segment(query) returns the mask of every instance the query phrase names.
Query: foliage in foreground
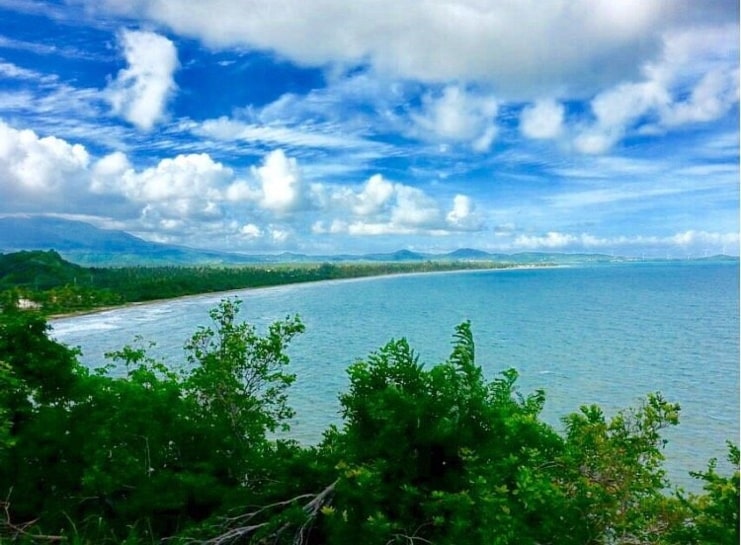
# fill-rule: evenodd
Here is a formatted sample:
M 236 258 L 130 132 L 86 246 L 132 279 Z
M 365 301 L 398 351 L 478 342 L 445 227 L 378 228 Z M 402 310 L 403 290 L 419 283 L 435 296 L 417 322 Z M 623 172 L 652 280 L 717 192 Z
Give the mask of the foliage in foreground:
M 287 345 L 304 328 L 297 316 L 275 323 L 263 334 L 238 320 L 239 302 L 227 299 L 209 313 L 214 325 L 198 329 L 186 346 L 189 369 L 177 374 L 150 358 L 141 347 L 126 347 L 110 356 L 127 366 L 126 377 L 112 378 L 105 368 L 90 371 L 79 363 L 76 352 L 48 338 L 46 322 L 38 315 L 6 309 L 0 320 L 0 542 L 155 543 L 167 538 L 170 543 L 445 544 L 735 544 L 739 542 L 739 449 L 729 444 L 730 460 L 736 468 L 732 476 L 719 475 L 714 462 L 695 476 L 704 482 L 703 494 L 670 493 L 663 469 L 663 429 L 678 423 L 679 407 L 653 393 L 639 406 L 608 418 L 596 405 L 565 417 L 562 434 L 539 419 L 545 393 L 520 394 L 513 369 L 488 381 L 476 364 L 473 336 L 468 322 L 456 327 L 451 357 L 441 364 L 426 368 L 405 340 L 395 340 L 349 368 L 349 389 L 340 396 L 343 422 L 327 430 L 321 444 L 310 448 L 275 436 L 275 430 L 286 429 L 293 413 L 287 403 L 287 390 L 296 377 L 288 370 Z

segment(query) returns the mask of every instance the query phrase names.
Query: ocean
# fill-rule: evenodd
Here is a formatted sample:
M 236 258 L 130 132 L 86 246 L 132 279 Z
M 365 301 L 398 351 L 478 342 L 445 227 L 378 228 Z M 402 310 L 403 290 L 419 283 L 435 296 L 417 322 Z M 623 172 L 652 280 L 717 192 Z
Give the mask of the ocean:
M 658 391 L 681 406 L 680 426 L 667 431 L 667 468 L 674 483 L 696 490 L 687 471 L 704 469 L 709 458 L 725 459 L 725 440 L 739 441 L 739 262 L 707 261 L 661 261 L 405 275 L 314 283 L 232 292 L 227 295 L 243 300 L 241 318 L 264 330 L 271 321 L 299 313 L 307 329 L 289 348 L 292 369 L 299 377 L 291 389 L 290 401 L 297 413 L 290 435 L 306 443 L 318 442 L 329 423 L 340 423 L 338 395 L 347 385 L 346 367 L 394 338 L 405 337 L 418 353 L 421 361 L 430 365 L 447 359 L 455 325 L 470 319 L 476 343 L 477 361 L 489 378 L 510 367 L 520 372 L 519 388 L 524 394 L 543 387 L 547 397 L 543 418 L 558 428 L 563 416 L 588 404 L 600 404 L 608 414 L 635 405 L 649 393 Z M 209 324 L 208 311 L 226 294 L 211 294 L 127 307 L 89 315 L 51 320 L 54 337 L 83 351 L 82 361 L 93 368 L 107 363 L 103 354 L 136 342 L 157 342 L 150 352 L 173 368 L 185 366 L 184 343 L 199 326 Z

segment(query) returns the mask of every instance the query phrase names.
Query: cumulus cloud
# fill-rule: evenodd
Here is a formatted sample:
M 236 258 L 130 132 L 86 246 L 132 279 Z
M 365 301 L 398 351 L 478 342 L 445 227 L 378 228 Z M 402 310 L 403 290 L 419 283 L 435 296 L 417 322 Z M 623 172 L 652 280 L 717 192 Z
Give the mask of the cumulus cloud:
M 260 184 L 262 191 L 262 207 L 277 213 L 287 213 L 300 208 L 306 204 L 306 198 L 299 168 L 295 159 L 287 157 L 283 151 L 279 149 L 268 154 L 265 158 L 262 166 L 253 168 L 253 174 Z
M 164 117 L 167 101 L 176 88 L 173 75 L 178 66 L 177 52 L 174 43 L 165 37 L 149 31 L 139 31 L 125 30 L 120 33 L 119 38 L 128 67 L 119 71 L 116 79 L 111 82 L 106 90 L 106 94 L 115 114 L 120 115 L 140 129 L 149 130 Z
M 243 202 L 258 202 L 262 195 L 260 189 L 255 187 L 245 180 L 238 179 L 231 183 L 226 189 L 224 195 L 226 200 L 234 203 Z
M 561 133 L 563 128 L 565 109 L 563 105 L 552 99 L 538 100 L 533 104 L 523 109 L 520 116 L 520 130 L 522 134 L 530 138 L 537 139 L 548 139 L 558 137 Z
M 692 246 L 713 247 L 722 246 L 724 254 L 728 250 L 737 249 L 739 242 L 739 233 L 714 233 L 703 231 L 688 230 L 684 232 L 678 233 L 668 239 L 681 247 L 694 247 Z
M 290 239 L 291 233 L 289 230 L 280 228 L 279 227 L 271 226 L 269 232 L 273 243 L 279 244 L 283 244 Z
M 698 3 L 691 0 L 630 0 L 615 2 L 608 0 L 575 0 L 567 3 L 530 0 L 516 2 L 468 0 L 401 0 L 325 0 L 318 10 L 315 3 L 296 0 L 281 2 L 279 9 L 272 0 L 202 0 L 196 3 L 185 0 L 105 0 L 102 4 L 89 2 L 91 9 L 103 9 L 160 23 L 183 35 L 194 37 L 215 48 L 245 47 L 274 52 L 301 65 L 356 64 L 368 62 L 380 72 L 427 82 L 470 81 L 487 82 L 503 95 L 523 99 L 557 92 L 561 95 L 591 93 L 602 86 L 633 78 L 637 67 L 658 50 L 661 35 L 673 25 L 711 23 L 738 19 L 738 7 L 735 2 Z
M 391 199 L 395 192 L 394 184 L 386 180 L 379 173 L 368 179 L 360 193 L 356 195 L 352 210 L 354 214 L 362 216 L 368 216 L 378 214 L 387 204 Z
M 248 238 L 259 238 L 263 236 L 263 232 L 256 224 L 250 223 L 242 226 L 239 230 L 240 234 Z
M 292 231 L 288 226 L 310 221 L 309 213 L 321 213 L 326 220 L 314 221 L 313 232 L 327 234 L 390 234 L 473 230 L 481 225 L 470 198 L 457 195 L 449 213 L 445 217 L 438 202 L 421 189 L 387 180 L 380 174 L 373 175 L 357 188 L 348 185 L 308 184 L 303 180 L 298 162 L 279 149 L 266 154 L 261 164 L 251 167 L 249 179 L 240 179 L 233 170 L 214 160 L 208 154 L 188 154 L 162 160 L 154 166 L 137 171 L 122 152 L 113 153 L 98 160 L 91 170 L 91 190 L 100 194 L 120 195 L 139 206 L 141 219 L 149 226 L 165 229 L 176 221 L 210 221 L 234 214 L 249 215 L 253 219 L 230 228 L 244 240 L 268 239 L 276 244 L 290 240 Z M 266 225 L 273 218 L 285 223 Z
M 446 220 L 449 226 L 456 230 L 466 230 L 475 231 L 481 229 L 483 222 L 475 210 L 474 204 L 471 198 L 465 195 L 459 194 L 454 197 L 453 206 L 446 216 Z
M 92 170 L 92 175 L 90 189 L 96 193 L 107 193 L 119 191 L 119 182 L 125 174 L 133 168 L 128 158 L 123 152 L 117 151 L 105 156 L 96 162 Z
M 49 205 L 55 208 L 61 207 L 64 197 L 80 198 L 79 190 L 87 184 L 89 166 L 91 159 L 86 149 L 78 144 L 71 144 L 53 136 L 42 137 L 30 130 L 18 130 L 0 121 L 0 196 L 4 206 L 27 211 L 48 210 Z
M 552 231 L 542 235 L 518 235 L 515 239 L 513 245 L 516 247 L 530 250 L 535 249 L 562 249 L 568 246 L 575 245 L 579 242 L 581 237 L 570 234 L 566 234 Z
M 219 198 L 219 188 L 227 183 L 233 176 L 233 172 L 222 164 L 214 161 L 208 154 L 187 154 L 161 160 L 155 167 L 148 168 L 138 173 L 130 169 L 125 172 L 121 178 L 121 188 L 126 195 L 134 200 L 147 202 L 170 201 L 174 199 L 191 199 L 206 200 Z
M 422 190 L 418 188 L 402 185 L 397 185 L 396 190 L 396 202 L 391 211 L 391 220 L 394 224 L 407 227 L 432 227 L 438 225 L 441 214 L 436 202 Z
M 330 194 L 323 212 L 337 214 L 334 219 L 316 221 L 312 226 L 312 232 L 316 234 L 347 234 L 361 236 L 413 234 L 444 235 L 456 232 L 482 230 L 484 223 L 479 215 L 471 198 L 465 195 L 459 194 L 454 197 L 451 209 L 445 214 L 439 202 L 427 193 L 423 189 L 388 180 L 379 174 L 371 176 L 357 191 L 345 186 L 327 186 L 323 189 Z
M 208 154 L 191 154 L 162 159 L 157 165 L 138 171 L 130 164 L 128 159 L 122 152 L 115 152 L 100 159 L 93 167 L 90 185 L 90 189 L 96 193 L 122 196 L 140 209 L 142 218 L 151 224 L 156 223 L 163 227 L 175 225 L 168 220 L 206 220 L 223 216 L 222 203 L 234 180 L 234 174 L 231 169 L 215 161 Z
M 493 97 L 469 92 L 459 86 L 446 86 L 439 95 L 428 94 L 423 97 L 423 106 L 421 112 L 411 115 L 414 125 L 413 134 L 423 139 L 444 142 L 466 142 L 476 151 L 482 152 L 488 150 L 496 135 L 495 119 L 498 108 L 497 102 Z
M 378 222 L 368 222 L 356 221 L 349 224 L 345 224 L 341 222 L 333 223 L 334 232 L 341 232 L 341 230 L 353 236 L 368 236 L 391 235 L 406 235 L 415 234 L 419 231 L 411 227 L 392 223 Z

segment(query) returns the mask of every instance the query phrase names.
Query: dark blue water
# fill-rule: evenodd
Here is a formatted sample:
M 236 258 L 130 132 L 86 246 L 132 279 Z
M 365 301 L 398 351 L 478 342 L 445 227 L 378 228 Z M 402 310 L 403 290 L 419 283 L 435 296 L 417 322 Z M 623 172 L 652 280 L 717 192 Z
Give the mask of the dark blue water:
M 673 480 L 687 485 L 686 471 L 703 469 L 709 457 L 725 458 L 725 439 L 739 440 L 739 271 L 737 263 L 664 262 L 619 264 L 570 268 L 531 269 L 415 275 L 310 284 L 237 292 L 243 303 L 243 318 L 262 328 L 272 321 L 298 312 L 308 329 L 291 347 L 292 366 L 299 379 L 292 389 L 291 401 L 298 414 L 291 433 L 305 442 L 317 441 L 328 424 L 339 422 L 337 395 L 346 385 L 346 366 L 395 337 L 406 337 L 419 353 L 421 360 L 431 364 L 444 360 L 449 353 L 454 326 L 470 319 L 476 340 L 478 362 L 490 377 L 510 366 L 520 371 L 522 392 L 545 387 L 548 399 L 543 418 L 554 424 L 583 404 L 598 403 L 610 413 L 635 404 L 649 392 L 659 391 L 682 406 L 680 426 L 667 432 L 669 467 Z M 65 343 L 82 347 L 86 364 L 97 367 L 104 362 L 102 354 L 132 342 L 136 334 L 159 343 L 155 352 L 175 368 L 183 365 L 183 343 L 198 326 L 208 323 L 207 311 L 223 296 L 213 294 L 53 321 L 54 335 Z

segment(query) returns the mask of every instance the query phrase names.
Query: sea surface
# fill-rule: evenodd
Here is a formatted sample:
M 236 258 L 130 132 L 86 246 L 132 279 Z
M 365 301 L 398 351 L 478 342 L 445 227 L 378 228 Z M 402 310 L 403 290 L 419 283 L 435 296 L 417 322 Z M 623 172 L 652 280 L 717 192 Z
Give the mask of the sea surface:
M 307 329 L 289 347 L 292 369 L 298 376 L 289 398 L 297 414 L 290 434 L 305 443 L 318 442 L 329 423 L 341 423 L 337 396 L 347 385 L 346 367 L 394 338 L 406 337 L 427 365 L 445 360 L 449 353 L 455 325 L 470 319 L 476 342 L 477 360 L 490 378 L 508 367 L 518 369 L 522 393 L 545 388 L 547 400 L 543 418 L 560 429 L 560 418 L 586 404 L 598 403 L 609 413 L 638 404 L 647 393 L 658 391 L 681 406 L 680 425 L 667 432 L 667 467 L 673 483 L 697 490 L 697 484 L 687 476 L 688 471 L 704 469 L 709 458 L 719 457 L 720 467 L 727 470 L 725 440 L 739 441 L 739 262 L 676 261 L 672 262 L 640 262 L 564 267 L 421 274 L 337 281 L 238 291 L 227 295 L 243 300 L 241 317 L 263 331 L 270 322 L 299 313 Z M 144 304 L 89 315 L 52 320 L 54 337 L 83 351 L 83 361 L 93 368 L 107 363 L 103 354 L 135 342 L 137 336 L 157 344 L 150 352 L 175 369 L 185 365 L 184 343 L 198 327 L 209 324 L 208 312 L 226 294 L 217 294 Z

